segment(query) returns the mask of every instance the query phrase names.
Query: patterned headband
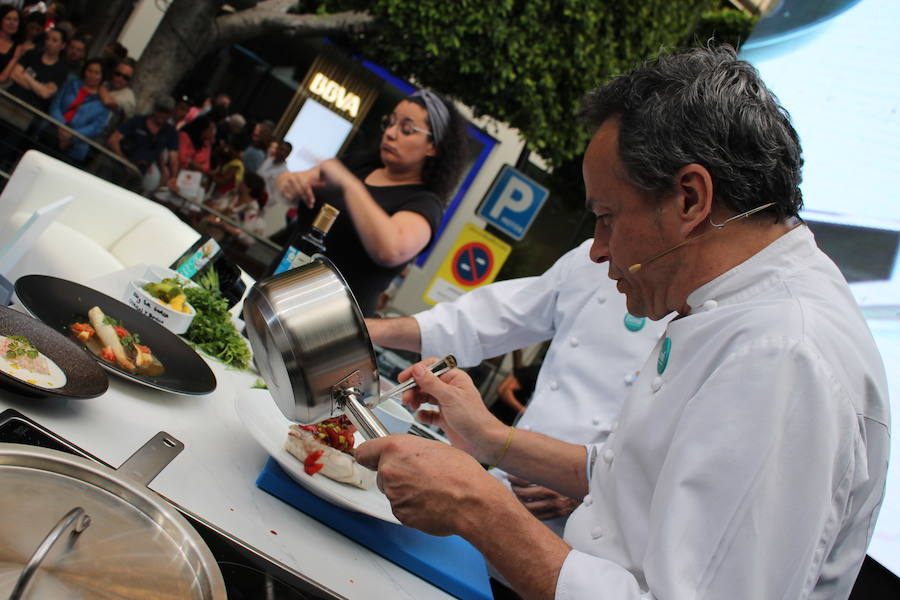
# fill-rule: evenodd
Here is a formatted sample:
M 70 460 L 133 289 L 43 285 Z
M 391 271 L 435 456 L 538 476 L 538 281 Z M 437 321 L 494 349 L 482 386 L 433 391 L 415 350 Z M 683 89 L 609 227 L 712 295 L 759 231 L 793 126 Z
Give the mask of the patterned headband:
M 425 89 L 420 89 L 411 95 L 411 97 L 423 99 L 427 111 L 435 145 L 439 145 L 446 132 L 450 118 L 449 110 L 442 100 L 434 93 Z

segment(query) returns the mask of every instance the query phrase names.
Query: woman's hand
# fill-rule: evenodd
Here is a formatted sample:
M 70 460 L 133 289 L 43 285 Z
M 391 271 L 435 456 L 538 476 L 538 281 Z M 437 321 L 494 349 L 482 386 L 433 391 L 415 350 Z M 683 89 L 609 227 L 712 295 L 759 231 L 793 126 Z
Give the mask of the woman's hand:
M 480 460 L 489 462 L 496 456 L 497 450 L 490 441 L 505 438 L 507 428 L 488 411 L 478 391 L 467 374 L 458 369 L 452 369 L 438 378 L 425 367 L 437 361 L 433 358 L 419 362 L 398 375 L 399 382 L 414 377 L 419 386 L 404 393 L 403 402 L 413 410 L 419 412 L 415 415 L 420 422 L 438 425 L 445 433 L 452 444 Z M 437 404 L 441 410 L 419 410 L 422 404 Z
M 320 177 L 319 166 L 306 171 L 282 173 L 277 179 L 277 187 L 282 196 L 288 199 L 296 199 L 311 209 L 315 203 L 314 190 L 322 187 L 326 184 Z

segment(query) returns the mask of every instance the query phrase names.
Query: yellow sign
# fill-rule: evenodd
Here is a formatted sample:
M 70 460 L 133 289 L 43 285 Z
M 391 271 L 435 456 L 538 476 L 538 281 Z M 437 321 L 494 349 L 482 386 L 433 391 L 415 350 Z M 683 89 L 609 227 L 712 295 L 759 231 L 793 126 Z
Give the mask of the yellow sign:
M 432 305 L 445 301 L 450 301 L 475 288 L 492 282 L 511 251 L 511 246 L 493 235 L 468 222 L 454 243 L 452 249 L 448 252 L 423 296 L 423 300 Z

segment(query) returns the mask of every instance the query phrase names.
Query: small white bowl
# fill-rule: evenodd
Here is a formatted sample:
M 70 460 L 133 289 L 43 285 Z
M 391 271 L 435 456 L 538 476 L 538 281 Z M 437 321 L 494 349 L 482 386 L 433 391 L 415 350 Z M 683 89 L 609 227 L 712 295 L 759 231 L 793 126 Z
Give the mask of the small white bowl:
M 150 282 L 146 280 L 130 281 L 124 300 L 125 303 L 176 334 L 181 334 L 187 331 L 196 314 L 195 309 L 189 304 L 185 303 L 189 310 L 187 313 L 177 311 L 165 305 L 144 290 L 143 286 Z
M 199 285 L 175 271 L 161 266 L 153 265 L 149 265 L 145 271 L 144 278 L 150 281 L 158 282 L 168 278 L 178 280 L 184 288 L 193 287 Z

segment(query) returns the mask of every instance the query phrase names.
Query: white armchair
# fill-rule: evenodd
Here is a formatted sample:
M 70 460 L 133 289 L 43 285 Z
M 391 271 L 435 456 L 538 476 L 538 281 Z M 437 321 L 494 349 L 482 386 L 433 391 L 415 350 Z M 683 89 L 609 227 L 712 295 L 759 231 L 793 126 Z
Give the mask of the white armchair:
M 73 199 L 21 260 L 16 263 L 5 276 L 12 281 L 22 275 L 35 273 L 60 277 L 81 283 L 139 263 L 167 266 L 199 238 L 199 234 L 166 208 L 148 199 L 49 156 L 32 150 L 24 154 L 0 195 L 0 240 L 8 239 L 37 208 L 72 194 Z

